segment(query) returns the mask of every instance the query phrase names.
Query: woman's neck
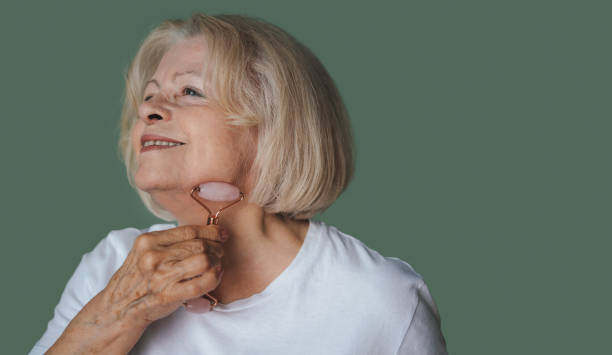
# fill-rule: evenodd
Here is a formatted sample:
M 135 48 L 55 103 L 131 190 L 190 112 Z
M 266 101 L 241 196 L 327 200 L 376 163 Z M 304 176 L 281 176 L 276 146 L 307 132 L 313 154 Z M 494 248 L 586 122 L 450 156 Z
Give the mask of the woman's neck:
M 229 232 L 229 239 L 224 243 L 223 274 L 221 283 L 215 290 L 209 293 L 225 304 L 247 297 L 264 290 L 294 259 L 301 247 L 309 226 L 308 220 L 295 220 L 278 215 L 265 213 L 262 208 L 254 204 L 249 204 L 244 201 L 222 212 L 219 218 L 219 226 Z M 200 211 L 183 211 L 179 225 L 204 223 L 207 212 L 199 206 Z M 209 206 L 214 213 L 220 206 Z

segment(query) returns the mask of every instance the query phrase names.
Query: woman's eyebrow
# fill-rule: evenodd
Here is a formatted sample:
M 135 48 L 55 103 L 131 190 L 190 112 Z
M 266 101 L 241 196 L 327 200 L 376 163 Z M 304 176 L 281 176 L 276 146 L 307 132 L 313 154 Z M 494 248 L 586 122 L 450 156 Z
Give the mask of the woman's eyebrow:
M 198 72 L 194 70 L 187 70 L 189 71 L 182 72 L 178 72 L 173 74 L 173 78 L 172 81 L 175 81 L 178 76 L 186 75 L 187 74 L 191 74 L 195 76 L 200 76 L 202 75 Z M 145 83 L 145 88 L 147 87 L 149 83 L 153 83 L 154 84 L 159 88 L 160 86 L 158 82 L 154 79 L 151 79 Z

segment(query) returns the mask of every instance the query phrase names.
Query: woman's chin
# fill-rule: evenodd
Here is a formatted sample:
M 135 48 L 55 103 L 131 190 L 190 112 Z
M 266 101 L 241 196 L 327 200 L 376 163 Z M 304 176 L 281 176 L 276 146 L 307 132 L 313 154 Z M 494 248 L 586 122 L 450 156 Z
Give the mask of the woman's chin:
M 134 183 L 137 188 L 148 193 L 163 191 L 168 191 L 180 189 L 179 185 L 175 182 L 169 181 L 167 179 L 163 179 L 159 176 L 151 176 L 135 174 L 134 179 Z

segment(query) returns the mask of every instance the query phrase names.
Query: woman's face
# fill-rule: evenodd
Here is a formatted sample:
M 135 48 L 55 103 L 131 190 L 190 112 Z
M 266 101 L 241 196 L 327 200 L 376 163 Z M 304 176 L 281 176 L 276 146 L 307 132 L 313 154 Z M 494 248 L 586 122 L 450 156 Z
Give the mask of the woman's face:
M 135 183 L 137 187 L 152 194 L 167 191 L 190 192 L 193 187 L 207 181 L 222 181 L 236 184 L 245 194 L 248 171 L 256 149 L 253 129 L 227 125 L 224 115 L 207 100 L 201 77 L 202 71 L 206 58 L 206 49 L 200 36 L 178 42 L 166 52 L 151 79 L 144 89 L 143 102 L 138 109 L 139 119 L 133 127 L 131 139 L 138 166 L 135 176 Z M 183 143 L 179 145 L 159 145 L 157 141 L 168 141 Z

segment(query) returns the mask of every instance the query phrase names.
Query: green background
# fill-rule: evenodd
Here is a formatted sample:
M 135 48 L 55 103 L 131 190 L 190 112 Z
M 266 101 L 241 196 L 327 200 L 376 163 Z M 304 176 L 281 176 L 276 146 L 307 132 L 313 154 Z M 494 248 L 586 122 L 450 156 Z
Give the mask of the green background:
M 357 170 L 352 184 L 336 203 L 319 218 L 360 239 L 384 255 L 403 258 L 424 276 L 439 307 L 449 351 L 455 354 L 594 354 L 609 351 L 612 288 L 609 255 L 611 248 L 611 73 L 611 7 L 607 1 L 403 1 L 222 1 L 5 2 L 0 7 L 2 126 L 1 130 L 2 174 L 2 300 L 3 354 L 26 353 L 43 333 L 64 287 L 82 256 L 111 230 L 132 226 L 142 228 L 159 221 L 149 214 L 129 186 L 116 147 L 124 71 L 143 37 L 164 18 L 185 18 L 194 11 L 238 13 L 260 17 L 287 30 L 317 54 L 335 80 L 349 109 L 357 144 Z

